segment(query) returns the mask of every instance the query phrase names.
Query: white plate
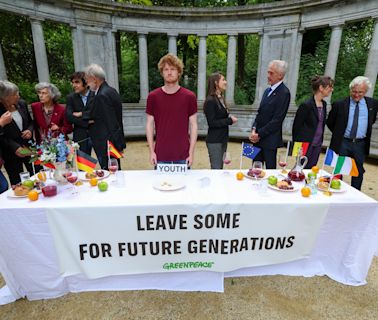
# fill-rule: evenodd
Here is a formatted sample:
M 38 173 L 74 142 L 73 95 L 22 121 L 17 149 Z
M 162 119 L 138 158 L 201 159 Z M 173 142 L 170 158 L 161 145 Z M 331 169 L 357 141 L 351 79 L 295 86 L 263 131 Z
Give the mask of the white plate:
M 80 171 L 79 174 L 79 179 L 84 181 L 88 181 L 91 180 L 85 177 L 86 173 L 87 172 Z M 96 176 L 97 180 L 102 180 L 108 177 L 109 177 L 110 173 L 110 172 L 106 170 L 102 170 L 104 171 L 104 175 L 105 176 L 101 177 Z
M 341 185 L 341 187 L 342 188 L 338 189 L 329 188 L 329 190 L 327 189 L 319 188 L 317 185 L 317 189 L 324 192 L 325 191 L 329 191 L 333 193 L 342 193 L 347 191 L 345 190 L 347 190 L 345 186 Z
M 23 195 L 19 196 L 14 194 L 14 190 L 13 189 L 9 189 L 7 192 L 7 197 L 10 198 L 25 198 L 29 195 L 25 194 L 27 195 Z
M 161 191 L 172 191 L 179 190 L 185 187 L 185 184 L 181 182 L 177 181 L 172 181 L 168 179 L 164 180 L 158 181 L 155 181 L 153 184 L 153 188 L 154 188 Z
M 254 180 L 255 178 L 251 176 L 248 175 L 248 172 L 246 172 L 242 174 L 246 177 L 246 178 Z M 262 172 L 265 172 L 265 174 L 261 179 L 260 177 L 256 179 L 260 180 L 263 179 L 267 179 L 268 175 L 267 177 L 267 172 L 265 170 Z
M 293 187 L 295 188 L 291 189 L 281 189 L 274 185 L 272 185 L 268 184 L 268 187 L 274 190 L 282 192 L 294 192 L 299 190 L 299 188 L 294 186 Z

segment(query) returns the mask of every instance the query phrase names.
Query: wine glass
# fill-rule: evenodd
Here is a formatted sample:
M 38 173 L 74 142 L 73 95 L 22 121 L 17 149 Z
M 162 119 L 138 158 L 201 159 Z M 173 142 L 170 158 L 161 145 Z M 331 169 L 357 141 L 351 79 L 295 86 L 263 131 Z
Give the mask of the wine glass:
M 63 173 L 63 175 L 70 184 L 72 184 L 73 188 L 72 189 L 72 193 L 73 195 L 78 193 L 77 188 L 76 190 L 76 185 L 75 185 L 78 180 L 78 172 L 74 171 L 71 169 L 67 169 L 67 171 Z
M 225 166 L 229 166 L 230 165 L 232 160 L 231 153 L 226 151 L 225 153 L 224 151 L 223 158 L 223 163 Z M 229 174 L 229 172 L 227 171 L 223 172 L 226 174 Z
M 278 160 L 278 164 L 281 169 L 281 173 L 284 174 L 285 174 L 288 172 L 285 170 L 287 165 L 286 155 L 280 154 L 279 153 Z
M 115 177 L 115 173 L 117 172 L 118 168 L 118 163 L 117 159 L 113 158 L 110 158 L 108 162 L 108 169 L 110 173 L 114 175 L 114 177 Z M 113 182 L 117 181 L 116 180 L 116 178 L 115 178 L 112 181 Z
M 263 165 L 261 161 L 254 161 L 252 167 L 252 175 L 255 180 L 258 180 L 263 170 Z

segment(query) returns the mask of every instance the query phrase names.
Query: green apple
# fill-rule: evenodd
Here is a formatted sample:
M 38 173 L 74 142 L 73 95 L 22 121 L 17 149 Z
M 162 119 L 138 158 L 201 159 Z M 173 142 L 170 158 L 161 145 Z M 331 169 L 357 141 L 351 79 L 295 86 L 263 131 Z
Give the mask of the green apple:
M 309 172 L 308 174 L 308 178 L 311 179 L 312 176 L 315 180 L 317 178 L 317 174 L 313 172 Z
M 108 183 L 104 181 L 102 181 L 98 183 L 98 189 L 102 192 L 107 191 L 108 187 Z
M 278 180 L 276 176 L 271 175 L 271 176 L 268 177 L 268 183 L 271 185 L 276 185 Z
M 332 189 L 339 189 L 341 188 L 341 184 L 340 180 L 337 180 L 335 179 L 331 181 L 331 185 L 330 185 Z
M 34 182 L 31 180 L 26 180 L 22 182 L 22 185 L 27 187 L 31 189 L 34 187 Z

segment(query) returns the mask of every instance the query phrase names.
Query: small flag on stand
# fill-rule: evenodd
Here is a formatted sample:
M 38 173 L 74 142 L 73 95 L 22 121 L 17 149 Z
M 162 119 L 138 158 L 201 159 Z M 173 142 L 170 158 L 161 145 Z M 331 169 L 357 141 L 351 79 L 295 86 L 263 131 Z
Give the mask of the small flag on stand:
M 335 167 L 337 162 L 338 155 L 332 150 L 328 148 L 325 156 L 324 165 Z
M 292 150 L 292 156 L 297 156 L 300 148 L 302 148 L 302 155 L 306 155 L 309 146 L 309 142 L 294 142 Z
M 118 151 L 112 143 L 111 141 L 108 141 L 108 156 L 112 156 L 117 159 L 119 159 L 123 157 L 122 153 Z
M 339 174 L 348 175 L 353 177 L 357 177 L 359 174 L 359 172 L 354 159 L 350 157 L 342 156 L 338 156 L 336 166 L 335 166 L 333 174 Z
M 93 158 L 89 155 L 79 150 L 77 150 L 77 158 L 76 156 L 77 164 L 77 168 L 80 170 L 90 173 L 92 173 L 98 161 L 94 158 Z
M 246 157 L 253 160 L 261 150 L 261 148 L 256 147 L 251 144 L 245 143 L 243 141 L 242 150 L 242 156 Z

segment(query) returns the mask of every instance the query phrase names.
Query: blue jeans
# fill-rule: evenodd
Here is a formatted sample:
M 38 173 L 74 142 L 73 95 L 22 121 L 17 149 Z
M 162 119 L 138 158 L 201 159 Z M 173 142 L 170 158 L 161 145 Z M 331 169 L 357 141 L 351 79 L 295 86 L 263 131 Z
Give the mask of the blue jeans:
M 8 188 L 8 183 L 3 173 L 0 170 L 0 194 L 7 190 Z

